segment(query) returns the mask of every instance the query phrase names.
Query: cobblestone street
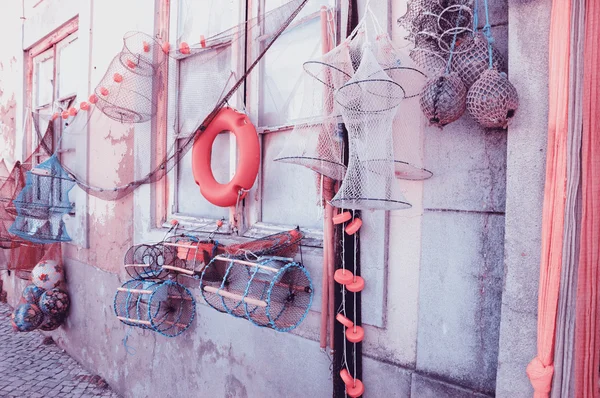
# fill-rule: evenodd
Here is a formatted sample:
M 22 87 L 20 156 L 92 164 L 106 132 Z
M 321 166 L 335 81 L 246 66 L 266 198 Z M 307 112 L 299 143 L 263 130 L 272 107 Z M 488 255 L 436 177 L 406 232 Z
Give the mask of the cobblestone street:
M 90 374 L 72 358 L 53 343 L 44 344 L 44 336 L 37 331 L 29 333 L 18 333 L 13 331 L 10 322 L 11 308 L 6 304 L 0 302 L 0 397 L 25 397 L 29 398 L 48 397 L 119 397 L 108 386 L 102 378 Z

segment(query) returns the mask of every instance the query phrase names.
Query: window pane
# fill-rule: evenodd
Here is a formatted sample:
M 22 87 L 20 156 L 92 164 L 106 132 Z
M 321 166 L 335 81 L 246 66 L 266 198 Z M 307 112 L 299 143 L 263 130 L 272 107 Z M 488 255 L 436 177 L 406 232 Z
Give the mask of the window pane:
M 192 150 L 189 150 L 180 162 L 178 166 L 178 175 L 175 182 L 177 185 L 177 213 L 204 218 L 216 219 L 227 218 L 229 214 L 229 209 L 216 206 L 207 201 L 201 194 L 198 186 L 195 182 L 192 171 Z M 217 136 L 212 149 L 212 168 L 215 179 L 221 183 L 225 183 L 229 181 L 229 169 L 230 165 L 229 158 L 229 133 L 225 133 Z
M 262 219 L 264 223 L 291 225 L 298 225 L 302 227 L 321 229 L 323 221 L 318 204 L 317 188 L 319 180 L 314 172 L 307 168 L 296 165 L 272 161 L 282 149 L 285 142 L 289 137 L 290 132 L 283 132 L 266 134 L 263 139 Z
M 191 45 L 199 43 L 202 34 L 206 39 L 216 34 L 220 33 L 240 23 L 238 20 L 240 6 L 246 2 L 242 0 L 180 0 L 179 7 L 178 42 L 184 41 Z
M 81 66 L 86 64 L 81 62 L 81 54 L 78 53 L 79 41 L 75 39 L 64 47 L 58 47 L 59 54 L 58 58 L 59 62 L 59 66 L 57 71 L 58 77 L 58 98 L 63 98 L 70 95 L 76 94 L 81 73 L 86 72 L 81 70 Z
M 52 103 L 53 97 L 53 85 L 54 63 L 54 58 L 51 57 L 36 63 L 36 69 L 35 73 L 36 79 L 36 88 L 35 107 L 38 108 Z
M 287 31 L 276 41 L 265 56 L 260 79 L 261 84 L 259 114 L 259 126 L 276 126 L 288 124 L 299 117 L 303 98 L 302 94 L 303 62 L 318 57 L 321 53 L 320 19 L 316 18 L 307 23 Z

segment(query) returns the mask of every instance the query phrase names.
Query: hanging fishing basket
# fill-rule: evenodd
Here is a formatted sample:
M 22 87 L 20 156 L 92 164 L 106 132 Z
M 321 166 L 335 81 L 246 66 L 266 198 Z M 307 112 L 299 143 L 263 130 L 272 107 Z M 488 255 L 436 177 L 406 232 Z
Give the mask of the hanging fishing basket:
M 440 127 L 442 127 L 460 118 L 466 109 L 466 100 L 467 90 L 459 76 L 455 73 L 450 73 L 437 76 L 429 80 L 423 89 L 420 99 L 421 110 L 427 118 L 430 124 Z
M 177 258 L 175 249 L 171 247 L 160 244 L 142 244 L 133 246 L 125 253 L 124 266 L 129 276 L 135 279 L 165 279 L 169 271 L 162 267 L 167 264 L 173 264 Z
M 297 327 L 307 315 L 312 303 L 313 295 L 313 288 L 309 273 L 302 265 L 275 257 L 267 258 L 257 262 L 253 262 L 218 256 L 205 268 L 201 278 L 201 289 L 203 297 L 209 305 L 218 311 L 227 313 L 233 316 L 244 318 L 261 327 L 268 327 L 281 332 L 287 332 Z
M 469 88 L 479 79 L 483 72 L 490 68 L 489 59 L 489 45 L 487 40 L 482 33 L 474 34 L 473 40 L 464 41 L 457 46 L 457 51 L 453 54 L 451 67 L 453 71 L 457 73 L 467 88 Z M 492 44 L 491 48 L 492 54 L 492 67 L 500 72 L 504 71 L 505 65 L 504 57 Z
M 507 78 L 506 74 L 493 69 L 487 69 L 469 90 L 467 97 L 467 108 L 471 116 L 484 128 L 507 128 L 510 121 L 515 115 L 519 105 L 519 100 L 517 91 Z

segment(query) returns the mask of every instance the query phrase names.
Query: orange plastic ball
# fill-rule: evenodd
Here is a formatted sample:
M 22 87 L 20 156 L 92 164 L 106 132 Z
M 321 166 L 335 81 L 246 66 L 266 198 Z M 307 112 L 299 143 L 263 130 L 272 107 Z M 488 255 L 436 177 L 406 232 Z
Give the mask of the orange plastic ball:
M 162 49 L 165 54 L 168 54 L 170 50 L 170 43 L 166 42 L 164 44 L 163 42 Z
M 100 90 L 101 95 L 106 96 L 109 94 L 109 90 L 107 88 L 103 87 L 101 87 Z
M 85 111 L 89 110 L 90 106 L 89 103 L 84 101 L 80 104 L 80 108 L 81 110 L 85 110 Z
M 118 83 L 121 83 L 123 80 L 123 76 L 121 74 L 117 73 L 116 72 L 113 76 L 113 80 Z
M 127 60 L 126 62 L 127 66 L 131 69 L 133 69 L 137 66 L 136 65 L 132 60 Z
M 69 112 L 67 111 L 63 111 L 61 114 L 62 119 L 66 119 L 65 120 L 69 117 Z
M 96 104 L 98 102 L 98 98 L 95 94 L 91 94 L 89 98 L 89 102 L 92 104 Z
M 77 109 L 73 107 L 72 107 L 68 109 L 68 112 L 70 116 L 76 116 L 77 112 Z
M 223 222 L 222 220 L 218 220 L 216 223 L 217 227 L 219 228 L 223 226 Z

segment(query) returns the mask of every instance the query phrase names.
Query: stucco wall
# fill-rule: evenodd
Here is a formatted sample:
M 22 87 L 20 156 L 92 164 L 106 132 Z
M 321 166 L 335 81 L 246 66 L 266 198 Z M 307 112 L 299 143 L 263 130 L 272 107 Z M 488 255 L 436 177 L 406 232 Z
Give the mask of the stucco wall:
M 379 296 L 377 308 L 363 307 L 373 325 L 366 325 L 364 380 L 367 388 L 366 397 L 417 397 L 528 396 L 529 388 L 524 375 L 525 358 L 532 351 L 533 296 L 527 298 L 527 333 L 515 332 L 521 316 L 510 313 L 513 300 L 521 294 L 514 278 L 531 279 L 530 296 L 538 276 L 535 258 L 540 246 L 535 237 L 524 242 L 517 220 L 523 220 L 532 234 L 538 227 L 535 207 L 520 208 L 521 176 L 525 162 L 533 163 L 535 182 L 529 185 L 532 203 L 539 200 L 544 157 L 537 144 L 530 148 L 538 156 L 523 158 L 517 132 L 535 126 L 527 137 L 543 137 L 543 109 L 545 96 L 532 96 L 544 83 L 544 74 L 529 74 L 520 61 L 533 44 L 520 44 L 530 38 L 515 10 L 532 3 L 530 12 L 545 12 L 549 7 L 546 1 L 510 2 L 511 11 L 506 1 L 491 2 L 493 30 L 498 48 L 510 59 L 510 76 L 521 94 L 521 109 L 514 129 L 508 131 L 509 149 L 507 162 L 507 131 L 482 131 L 468 116 L 442 130 L 426 127 L 423 118 L 412 112 L 410 122 L 418 134 L 412 143 L 435 177 L 423 182 L 400 182 L 412 209 L 365 216 L 372 221 L 388 225 L 386 264 L 363 263 L 365 272 L 378 276 L 377 290 L 364 293 Z M 87 196 L 88 247 L 64 244 L 64 254 L 72 307 L 66 326 L 52 333 L 57 343 L 93 372 L 99 374 L 124 396 L 141 397 L 162 390 L 166 396 L 222 396 L 233 397 L 308 396 L 324 397 L 332 394 L 329 356 L 319 351 L 318 336 L 319 321 L 318 306 L 294 333 L 280 334 L 216 312 L 199 301 L 193 326 L 179 338 L 168 339 L 151 332 L 127 328 L 113 314 L 112 301 L 116 288 L 128 279 L 121 265 L 126 251 L 148 228 L 148 219 L 137 217 L 134 203 L 142 203 L 133 196 L 112 203 Z M 122 34 L 128 30 L 152 31 L 155 17 L 151 0 L 120 1 L 114 0 L 45 0 L 86 20 L 79 24 L 90 29 L 90 68 L 88 90 L 96 86 L 113 55 L 120 49 Z M 87 165 L 92 181 L 111 187 L 129 179 L 135 167 L 107 168 L 134 149 L 134 131 L 123 130 L 118 124 L 92 125 L 88 132 Z M 21 42 L 0 48 L 0 158 L 18 159 L 22 150 L 18 122 L 9 125 L 2 113 L 14 99 L 15 118 L 22 116 L 23 79 Z M 0 14 L 0 33 L 21 37 L 20 6 Z M 402 33 L 395 22 L 405 9 L 405 1 L 392 1 L 385 11 L 394 40 L 400 44 Z M 25 282 L 2 273 L 11 303 L 15 305 Z M 27 46 L 49 33 L 38 26 L 38 14 L 30 16 L 31 29 L 24 32 Z M 320 262 L 321 250 L 311 249 L 303 254 L 312 267 Z M 525 246 L 531 255 L 526 268 L 517 272 Z M 49 13 L 48 21 L 69 20 L 69 14 Z M 525 123 L 534 103 L 538 117 Z M 520 344 L 526 348 L 519 354 L 509 347 Z M 314 285 L 320 286 L 320 272 L 313 273 Z M 148 195 L 148 187 L 141 187 L 137 195 Z M 122 339 L 135 350 L 127 353 Z M 543 59 L 544 43 L 536 47 Z M 191 286 L 199 297 L 197 286 Z

